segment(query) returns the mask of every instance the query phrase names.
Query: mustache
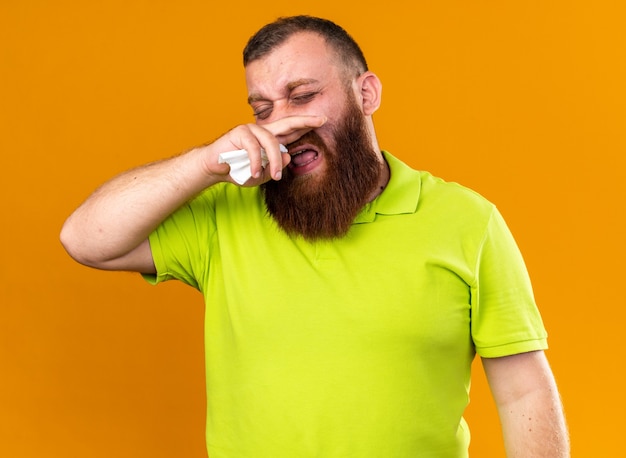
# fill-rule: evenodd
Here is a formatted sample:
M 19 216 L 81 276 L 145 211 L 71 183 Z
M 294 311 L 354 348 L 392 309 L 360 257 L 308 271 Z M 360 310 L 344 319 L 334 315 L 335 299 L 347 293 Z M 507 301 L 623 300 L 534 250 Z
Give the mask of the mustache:
M 315 130 L 311 130 L 293 142 L 286 145 L 287 149 L 290 151 L 304 144 L 310 144 L 316 147 L 325 149 L 327 148 L 327 144 Z

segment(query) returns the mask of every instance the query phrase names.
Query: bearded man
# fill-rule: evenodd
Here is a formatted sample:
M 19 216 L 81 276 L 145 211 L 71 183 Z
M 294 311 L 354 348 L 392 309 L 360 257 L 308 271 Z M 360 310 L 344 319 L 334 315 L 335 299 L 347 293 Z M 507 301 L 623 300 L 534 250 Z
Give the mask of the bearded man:
M 470 435 L 462 414 L 468 403 L 471 365 L 476 353 L 481 357 L 502 422 L 508 456 L 569 457 L 567 433 L 555 381 L 543 351 L 547 348 L 545 332 L 520 253 L 500 214 L 490 202 L 465 188 L 412 169 L 378 146 L 372 116 L 380 106 L 381 82 L 369 69 L 358 44 L 340 27 L 326 19 L 298 16 L 278 19 L 254 34 L 243 52 L 249 100 L 257 122 L 238 126 L 213 142 L 176 157 L 124 173 L 103 185 L 67 219 L 60 238 L 71 256 L 83 264 L 102 269 L 137 271 L 152 283 L 177 278 L 204 293 L 207 390 L 207 448 L 210 458 L 276 457 L 466 457 Z M 250 178 L 238 186 L 224 153 L 245 149 Z

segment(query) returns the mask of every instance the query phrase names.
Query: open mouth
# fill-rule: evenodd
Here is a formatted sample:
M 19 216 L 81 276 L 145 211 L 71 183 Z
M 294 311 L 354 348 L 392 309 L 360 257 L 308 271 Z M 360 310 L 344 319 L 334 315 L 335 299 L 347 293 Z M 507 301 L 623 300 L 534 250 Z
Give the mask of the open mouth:
M 310 164 L 316 160 L 319 155 L 318 151 L 308 146 L 301 146 L 303 147 L 298 147 L 293 151 L 290 150 L 291 160 L 289 167 L 293 168 L 297 168 L 304 167 Z

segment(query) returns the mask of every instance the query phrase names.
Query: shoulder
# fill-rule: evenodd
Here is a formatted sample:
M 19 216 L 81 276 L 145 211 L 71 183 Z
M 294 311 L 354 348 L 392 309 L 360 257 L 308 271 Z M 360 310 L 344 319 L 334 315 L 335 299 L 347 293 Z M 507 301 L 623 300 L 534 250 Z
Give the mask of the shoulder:
M 422 186 L 422 190 L 420 202 L 424 205 L 452 205 L 457 210 L 463 213 L 467 211 L 475 212 L 478 211 L 490 214 L 494 207 L 493 203 L 477 192 L 459 183 L 447 181 L 428 172 L 423 171 L 419 173 Z
M 489 218 L 495 208 L 494 204 L 477 192 L 459 183 L 447 181 L 428 172 L 414 169 L 389 153 L 385 152 L 385 158 L 390 166 L 391 176 L 388 189 L 395 199 L 401 199 L 407 201 L 412 198 L 415 213 L 434 213 L 440 216 L 445 215 L 455 219 L 462 219 L 470 216 L 474 218 L 481 216 Z
M 254 205 L 259 203 L 260 188 L 256 187 L 243 187 L 228 183 L 219 183 L 204 190 L 187 204 L 192 207 L 209 208 L 213 209 L 222 205 L 233 205 L 236 203 L 239 205 Z

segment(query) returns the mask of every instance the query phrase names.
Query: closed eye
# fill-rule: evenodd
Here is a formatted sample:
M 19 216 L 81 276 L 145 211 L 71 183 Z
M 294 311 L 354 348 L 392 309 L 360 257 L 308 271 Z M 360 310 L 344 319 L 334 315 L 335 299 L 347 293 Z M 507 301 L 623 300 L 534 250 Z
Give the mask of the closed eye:
M 260 120 L 267 119 L 271 114 L 272 110 L 272 106 L 263 106 L 259 107 L 253 107 L 253 115 L 258 119 L 262 119 Z
M 292 96 L 291 99 L 292 103 L 296 104 L 297 105 L 305 104 L 311 101 L 318 93 L 319 92 L 306 92 L 308 93 L 304 93 Z

